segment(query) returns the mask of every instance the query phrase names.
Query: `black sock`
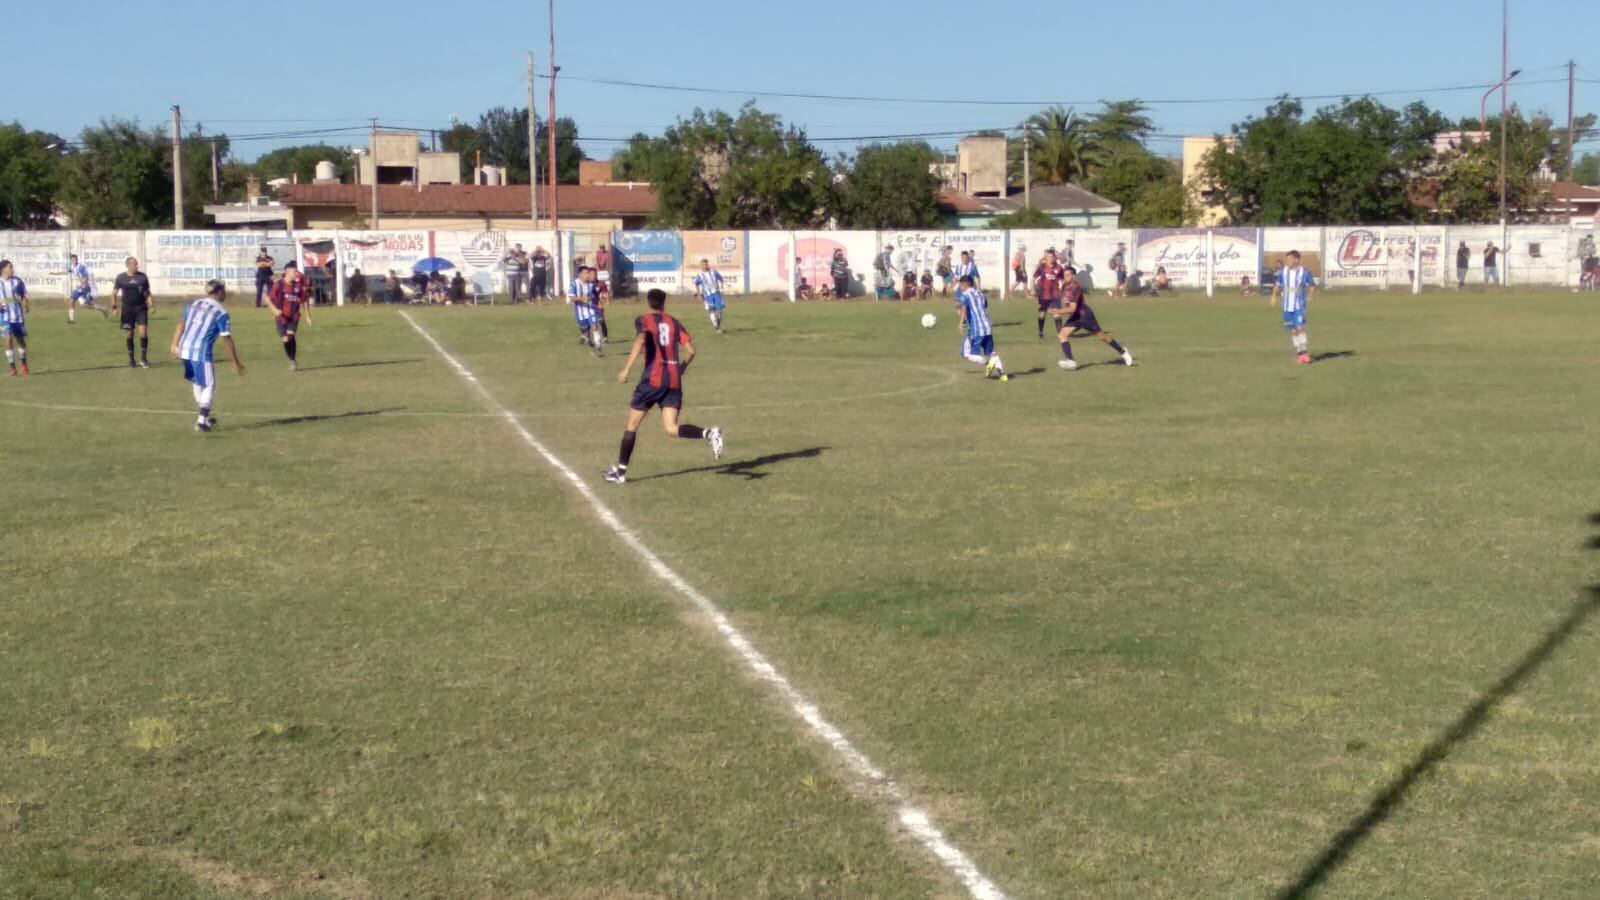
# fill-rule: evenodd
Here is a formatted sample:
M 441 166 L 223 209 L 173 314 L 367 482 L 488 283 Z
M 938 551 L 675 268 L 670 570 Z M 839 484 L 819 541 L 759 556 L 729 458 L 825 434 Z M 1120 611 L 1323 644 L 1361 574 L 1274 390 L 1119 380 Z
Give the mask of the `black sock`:
M 1062 319 L 1058 316 L 1053 319 L 1055 330 L 1059 333 L 1062 327 Z
M 697 426 L 686 424 L 679 424 L 677 436 L 680 438 L 691 439 L 703 439 L 705 430 Z
M 211 411 L 210 407 L 201 407 L 199 410 L 199 414 L 200 418 L 209 420 Z
M 618 466 L 625 469 L 629 463 L 635 445 L 637 434 L 633 431 L 626 431 L 621 441 L 619 452 Z
M 139 337 L 140 355 L 141 360 L 147 360 L 147 352 L 149 340 L 147 335 Z
M 1070 341 L 1062 341 L 1060 345 L 1065 359 L 1069 360 L 1073 360 L 1073 353 L 1070 345 Z
M 126 339 L 126 346 L 128 355 L 130 362 L 133 362 L 135 358 L 134 351 L 134 336 L 130 333 Z
M 601 320 L 600 325 L 601 334 L 602 338 L 608 340 L 609 338 L 609 333 L 607 324 L 605 320 Z
M 1121 354 L 1126 352 L 1124 347 L 1119 342 L 1113 339 L 1108 342 L 1108 344 L 1111 348 L 1120 355 Z
M 292 361 L 296 360 L 297 348 L 297 341 L 295 337 L 291 335 L 284 343 L 284 347 L 287 357 Z
M 1039 312 L 1037 319 L 1037 324 L 1038 334 L 1042 337 L 1046 315 L 1042 312 Z

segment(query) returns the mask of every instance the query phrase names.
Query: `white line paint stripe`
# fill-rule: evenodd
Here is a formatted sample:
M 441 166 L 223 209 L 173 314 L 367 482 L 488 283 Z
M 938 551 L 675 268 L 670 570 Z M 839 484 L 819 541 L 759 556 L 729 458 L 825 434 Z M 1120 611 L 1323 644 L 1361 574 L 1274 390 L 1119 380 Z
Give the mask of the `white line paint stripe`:
M 670 567 L 606 505 L 578 473 L 543 445 L 510 410 L 499 403 L 470 371 L 404 310 L 399 314 L 497 414 L 586 500 L 600 520 L 642 559 L 654 573 L 702 612 L 751 671 L 779 694 L 801 720 L 837 753 L 851 771 L 893 802 L 897 819 L 978 900 L 1005 900 L 1005 894 L 979 870 L 968 856 L 948 841 L 926 812 L 913 805 L 902 787 L 875 765 L 736 628 L 724 612 L 711 600 Z

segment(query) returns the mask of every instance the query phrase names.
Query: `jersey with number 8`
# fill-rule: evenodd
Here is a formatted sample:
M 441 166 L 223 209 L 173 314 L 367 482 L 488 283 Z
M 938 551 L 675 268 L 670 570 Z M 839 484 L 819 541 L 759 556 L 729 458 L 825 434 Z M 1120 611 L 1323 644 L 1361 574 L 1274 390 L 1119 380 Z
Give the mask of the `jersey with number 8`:
M 651 335 L 654 339 L 645 341 L 645 365 L 641 383 L 656 387 L 678 390 L 682 388 L 682 377 L 679 348 L 691 340 L 690 335 L 678 320 L 663 312 L 654 312 L 636 318 L 636 332 Z

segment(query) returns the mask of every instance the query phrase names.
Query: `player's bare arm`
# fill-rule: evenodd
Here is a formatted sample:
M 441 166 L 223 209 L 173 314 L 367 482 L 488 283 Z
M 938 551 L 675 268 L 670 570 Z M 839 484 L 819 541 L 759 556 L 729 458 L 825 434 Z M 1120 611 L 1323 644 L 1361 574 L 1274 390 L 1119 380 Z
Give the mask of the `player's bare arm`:
M 170 354 L 172 358 L 177 359 L 180 355 L 180 339 L 186 323 L 181 318 L 173 333 L 170 349 Z
M 229 352 L 236 374 L 242 376 L 245 374 L 246 370 L 237 352 L 235 343 L 231 335 L 223 335 L 222 339 L 225 343 Z
M 647 336 L 640 332 L 635 338 L 624 366 L 617 378 L 617 383 L 625 383 L 635 362 L 643 352 Z
M 686 372 L 696 355 L 696 351 L 692 341 L 687 341 L 683 343 L 683 350 L 680 361 L 679 368 L 680 375 Z

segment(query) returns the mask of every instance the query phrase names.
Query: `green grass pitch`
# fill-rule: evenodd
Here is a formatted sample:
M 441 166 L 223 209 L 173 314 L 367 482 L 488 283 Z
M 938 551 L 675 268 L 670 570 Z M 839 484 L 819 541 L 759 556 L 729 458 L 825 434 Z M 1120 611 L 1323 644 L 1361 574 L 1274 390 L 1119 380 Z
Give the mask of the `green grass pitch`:
M 1301 367 L 1265 298 L 1096 301 L 1101 320 L 1139 359 L 1125 369 L 1095 340 L 1076 341 L 1079 372 L 1058 371 L 1056 342 L 1036 339 L 1031 302 L 995 302 L 998 348 L 1014 378 L 1001 385 L 958 357 L 949 304 L 801 304 L 736 299 L 721 337 L 692 302 L 673 300 L 701 352 L 688 377 L 684 421 L 726 429 L 729 456 L 716 464 L 703 443 L 670 440 L 647 418 L 626 487 L 599 481 L 615 454 L 630 388 L 614 381 L 638 305 L 618 305 L 606 359 L 585 352 L 565 308 L 434 308 L 409 311 L 672 566 L 706 594 L 1009 895 L 1018 898 L 1586 898 L 1600 885 L 1600 677 L 1593 583 L 1600 305 L 1592 295 L 1523 291 L 1495 294 L 1332 293 L 1313 299 L 1308 333 L 1319 364 Z M 116 325 L 40 304 L 30 318 L 32 377 L 0 381 L 0 897 L 956 898 L 961 888 L 738 661 L 701 617 L 657 580 L 392 309 L 326 310 L 302 336 L 302 372 L 289 373 L 264 312 L 233 303 L 246 377 L 222 367 L 217 434 L 194 434 L 190 392 L 165 352 L 177 307 L 165 303 L 152 326 L 154 370 L 128 371 Z

